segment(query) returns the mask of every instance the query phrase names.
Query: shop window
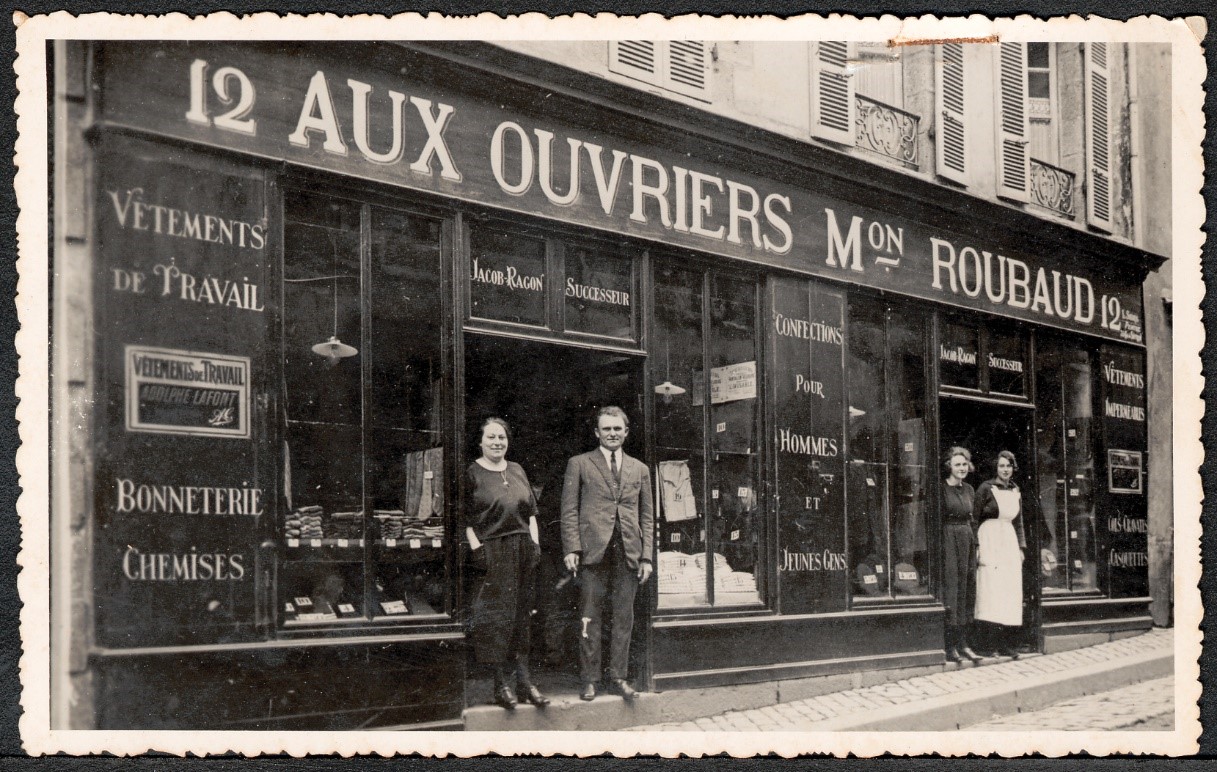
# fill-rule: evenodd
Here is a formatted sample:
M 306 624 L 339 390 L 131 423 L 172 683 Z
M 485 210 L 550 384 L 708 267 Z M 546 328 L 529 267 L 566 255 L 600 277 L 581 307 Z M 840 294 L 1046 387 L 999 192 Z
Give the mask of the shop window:
M 300 193 L 285 196 L 285 255 L 283 272 L 284 412 L 284 465 L 280 531 L 283 560 L 279 566 L 280 618 L 287 626 L 397 620 L 445 613 L 448 593 L 445 570 L 446 510 L 440 438 L 440 222 L 431 218 Z
M 912 319 L 907 309 L 887 309 L 883 303 L 856 299 L 848 303 L 847 350 L 848 395 L 847 538 L 852 591 L 855 599 L 923 595 L 927 593 L 926 482 L 926 366 L 924 330 L 926 319 Z
M 711 66 L 712 53 L 710 43 L 703 41 L 682 40 L 664 41 L 625 40 L 609 42 L 609 71 L 677 93 L 708 101 L 710 96 Z
M 1041 339 L 1037 348 L 1036 394 L 1037 398 L 1036 421 L 1041 528 L 1040 568 L 1045 593 L 1098 590 L 1096 555 L 1096 509 L 1094 433 L 1096 428 L 1093 405 L 1091 356 L 1085 351 L 1073 349 L 1051 339 Z
M 655 392 L 658 511 L 657 577 L 660 608 L 740 605 L 760 602 L 757 579 L 763 517 L 758 495 L 757 421 L 759 417 L 756 289 L 755 284 L 665 265 L 657 269 L 654 338 L 651 360 Z
M 1027 374 L 1029 369 L 1027 353 L 1028 343 L 1027 334 L 1012 326 L 993 323 L 986 326 L 987 340 L 984 368 L 987 372 L 988 391 L 992 393 L 1022 397 L 1027 396 Z
M 486 226 L 472 228 L 470 255 L 470 315 L 476 318 L 543 327 L 547 323 L 546 286 L 546 245 L 543 239 L 532 238 Z
M 634 289 L 633 261 L 613 254 L 607 249 L 581 245 L 568 244 L 564 252 L 564 267 L 565 327 L 567 331 L 628 340 L 634 337 L 633 323 L 636 300 Z
M 945 320 L 941 326 L 939 349 L 939 362 L 940 382 L 945 386 L 971 390 L 980 390 L 979 330 L 977 324 L 968 324 L 961 321 Z

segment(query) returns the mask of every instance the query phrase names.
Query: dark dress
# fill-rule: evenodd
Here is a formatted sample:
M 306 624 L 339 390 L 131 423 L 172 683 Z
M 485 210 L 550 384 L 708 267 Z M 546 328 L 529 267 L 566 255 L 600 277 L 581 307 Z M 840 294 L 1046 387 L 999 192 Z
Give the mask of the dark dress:
M 475 462 L 468 466 L 465 476 L 465 525 L 472 529 L 482 545 L 478 551 L 484 555 L 486 572 L 472 607 L 471 637 L 477 661 L 488 664 L 503 663 L 513 659 L 526 662 L 530 647 L 529 631 L 534 601 L 535 574 L 540 550 L 531 539 L 528 522 L 537 512 L 536 501 L 525 472 L 518 464 L 509 462 L 504 472 L 492 471 Z
M 964 482 L 957 486 L 943 484 L 944 555 L 943 600 L 946 610 L 946 624 L 953 626 L 966 626 L 972 619 L 975 597 L 976 540 L 972 516 L 976 494 L 970 484 Z

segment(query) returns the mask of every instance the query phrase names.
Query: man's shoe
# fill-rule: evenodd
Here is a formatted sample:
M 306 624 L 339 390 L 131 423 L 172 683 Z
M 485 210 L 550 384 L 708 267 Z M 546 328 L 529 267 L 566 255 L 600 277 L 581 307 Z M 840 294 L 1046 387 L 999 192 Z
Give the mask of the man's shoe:
M 615 679 L 609 682 L 607 691 L 611 694 L 617 695 L 622 697 L 626 700 L 632 700 L 637 696 L 637 692 L 632 688 L 628 682 L 623 679 Z
M 505 685 L 500 685 L 494 689 L 494 702 L 500 706 L 507 710 L 514 710 L 518 703 L 516 695 L 510 687 Z
M 517 686 L 517 692 L 521 701 L 528 703 L 540 708 L 549 705 L 551 700 L 542 694 L 536 686 L 530 683 L 519 683 Z
M 945 657 L 946 661 L 954 663 L 959 663 L 961 659 L 960 655 L 954 647 L 950 647 L 945 650 Z
M 968 646 L 959 647 L 959 653 L 964 657 L 965 657 L 975 664 L 979 664 L 983 658 L 980 656 Z
M 591 701 L 595 699 L 596 695 L 596 688 L 594 683 L 585 683 L 583 686 L 579 696 L 582 701 Z

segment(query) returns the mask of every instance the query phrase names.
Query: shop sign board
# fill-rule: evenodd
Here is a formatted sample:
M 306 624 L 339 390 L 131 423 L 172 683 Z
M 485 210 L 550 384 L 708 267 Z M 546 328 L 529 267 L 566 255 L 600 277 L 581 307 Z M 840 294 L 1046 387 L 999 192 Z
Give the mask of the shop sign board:
M 773 438 L 778 516 L 778 586 L 781 613 L 821 613 L 845 610 L 848 593 L 848 575 L 845 544 L 844 415 L 843 296 L 814 283 L 792 278 L 783 278 L 772 281 L 771 349 L 775 365 L 773 381 L 775 417 Z
M 104 44 L 101 100 L 105 122 L 204 144 L 616 233 L 664 242 L 748 261 L 1135 344 L 1143 343 L 1141 284 L 1073 255 L 1028 253 L 1017 238 L 979 237 L 836 198 L 827 190 L 775 181 L 719 163 L 709 151 L 704 158 L 618 138 L 600 129 L 572 125 L 552 116 L 538 117 L 460 92 L 456 81 L 439 82 L 409 65 L 419 56 L 381 44 L 353 56 L 353 43 L 115 41 Z
M 260 567 L 257 551 L 261 521 L 271 509 L 269 475 L 263 463 L 256 396 L 266 368 L 266 271 L 272 231 L 266 220 L 266 189 L 259 175 L 176 149 L 140 140 L 107 138 L 98 150 L 95 210 L 97 395 L 94 555 L 97 642 L 107 648 L 231 642 L 251 639 L 258 623 L 255 587 Z
M 715 404 L 755 398 L 757 378 L 755 361 L 749 361 L 720 367 L 711 368 L 711 403 Z
M 1112 597 L 1139 597 L 1148 594 L 1148 513 L 1143 481 L 1144 452 L 1147 445 L 1145 360 L 1143 352 L 1116 345 L 1100 346 L 1100 380 L 1101 420 L 1108 484 L 1105 493 L 1100 499 L 1100 526 L 1105 532 L 1100 560 L 1106 564 Z

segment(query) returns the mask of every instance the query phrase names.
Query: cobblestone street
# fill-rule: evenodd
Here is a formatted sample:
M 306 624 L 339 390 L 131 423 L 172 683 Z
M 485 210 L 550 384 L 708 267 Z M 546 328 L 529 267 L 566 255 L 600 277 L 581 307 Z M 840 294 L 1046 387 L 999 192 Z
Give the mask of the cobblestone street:
M 935 674 L 868 686 L 749 710 L 731 711 L 694 720 L 632 727 L 631 731 L 841 731 L 880 712 L 923 706 L 931 712 L 936 704 L 977 696 L 973 714 L 958 715 L 957 727 L 980 730 L 1113 730 L 1129 728 L 1144 730 L 1168 730 L 1173 728 L 1173 678 L 1154 673 L 1141 676 L 1149 680 L 1083 697 L 1074 697 L 1065 692 L 1047 707 L 1019 712 L 1021 705 L 1003 710 L 983 707 L 1011 702 L 984 703 L 982 695 L 1006 694 L 1037 683 L 1152 653 L 1170 651 L 1173 639 L 1171 630 L 1158 629 L 1142 635 L 1060 653 L 1025 656 L 1017 660 L 991 660 L 979 666 L 966 665 Z
M 1168 731 L 1174 729 L 1174 678 L 1168 677 L 1143 682 L 1115 690 L 1063 701 L 1044 709 L 1000 717 L 967 727 L 968 731 L 1058 730 L 1063 731 L 1104 730 L 1151 730 Z

